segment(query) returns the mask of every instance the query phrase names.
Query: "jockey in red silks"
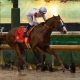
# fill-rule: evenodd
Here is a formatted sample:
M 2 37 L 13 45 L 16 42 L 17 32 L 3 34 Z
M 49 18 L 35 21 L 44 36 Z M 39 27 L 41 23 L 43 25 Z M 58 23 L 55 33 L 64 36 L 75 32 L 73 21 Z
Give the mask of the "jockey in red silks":
M 25 28 L 27 28 L 23 35 L 25 37 L 27 37 L 27 30 L 31 29 L 29 28 L 33 26 L 38 26 L 38 24 L 40 24 L 36 19 L 36 18 L 41 17 L 42 17 L 45 22 L 46 20 L 46 19 L 45 15 L 47 11 L 47 9 L 43 6 L 38 9 L 34 8 L 33 8 L 27 11 L 26 13 L 26 17 L 28 21 L 29 25 Z

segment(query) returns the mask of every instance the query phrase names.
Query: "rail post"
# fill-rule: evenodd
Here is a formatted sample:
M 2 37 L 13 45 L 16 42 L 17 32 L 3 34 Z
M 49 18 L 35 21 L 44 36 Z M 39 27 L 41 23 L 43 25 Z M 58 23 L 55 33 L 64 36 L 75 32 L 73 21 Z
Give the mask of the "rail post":
M 20 9 L 18 7 L 18 0 L 13 0 L 13 8 L 11 10 L 11 28 L 18 27 L 20 24 Z
M 3 62 L 3 56 L 2 53 L 3 55 L 1 48 L 0 50 L 0 64 L 4 63 Z M 1 36 L 4 29 L 4 27 L 1 27 L 0 32 L 0 34 Z M 0 44 L 1 46 L 1 42 L 0 40 Z

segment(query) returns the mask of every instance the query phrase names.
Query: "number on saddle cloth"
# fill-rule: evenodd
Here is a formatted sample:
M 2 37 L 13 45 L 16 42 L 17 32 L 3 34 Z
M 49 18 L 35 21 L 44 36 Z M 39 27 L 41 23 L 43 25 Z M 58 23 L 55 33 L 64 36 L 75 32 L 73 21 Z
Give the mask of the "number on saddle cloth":
M 19 41 L 24 42 L 25 40 L 26 39 L 22 36 L 24 32 L 26 29 L 24 26 L 20 26 L 16 31 L 15 35 L 14 36 L 15 41 Z

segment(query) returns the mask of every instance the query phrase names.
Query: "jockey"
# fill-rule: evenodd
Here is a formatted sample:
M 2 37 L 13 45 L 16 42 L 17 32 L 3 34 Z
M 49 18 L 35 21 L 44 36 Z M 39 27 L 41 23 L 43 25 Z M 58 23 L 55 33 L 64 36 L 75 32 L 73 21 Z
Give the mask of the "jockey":
M 36 18 L 41 17 L 42 17 L 45 22 L 46 20 L 46 19 L 45 15 L 47 11 L 47 9 L 43 6 L 38 9 L 34 8 L 33 8 L 27 11 L 26 13 L 26 17 L 28 21 L 29 25 L 28 27 L 37 26 L 39 25 L 37 24 L 41 24 L 36 20 Z M 28 35 L 26 34 L 27 32 L 27 30 L 26 30 L 23 35 L 25 37 Z

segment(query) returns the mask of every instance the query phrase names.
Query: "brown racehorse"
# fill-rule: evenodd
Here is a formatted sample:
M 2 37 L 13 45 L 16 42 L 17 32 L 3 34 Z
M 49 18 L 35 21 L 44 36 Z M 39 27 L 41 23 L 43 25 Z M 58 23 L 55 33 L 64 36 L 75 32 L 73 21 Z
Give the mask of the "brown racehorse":
M 64 34 L 67 33 L 67 30 L 62 20 L 59 15 L 58 16 L 54 16 L 46 20 L 44 24 L 40 24 L 36 27 L 34 27 L 34 28 L 31 32 L 30 38 L 30 42 L 29 42 L 31 47 L 33 51 L 34 52 L 42 55 L 43 58 L 41 63 L 37 64 L 37 68 L 40 67 L 42 67 L 44 63 L 46 56 L 45 52 L 46 52 L 53 55 L 57 58 L 58 61 L 62 68 L 63 67 L 64 67 L 62 62 L 59 57 L 53 50 L 54 49 L 51 49 L 49 45 L 50 45 L 50 38 L 51 32 L 55 29 L 59 31 Z M 20 64 L 23 60 L 25 62 L 22 57 L 23 52 L 26 46 L 24 43 L 18 44 L 16 43 L 14 39 L 14 35 L 18 27 L 11 29 L 8 33 L 8 34 L 3 35 L 1 39 L 5 39 L 10 47 L 14 49 L 15 50 L 18 57 L 17 62 L 17 64 L 19 75 L 21 71 L 20 68 Z

